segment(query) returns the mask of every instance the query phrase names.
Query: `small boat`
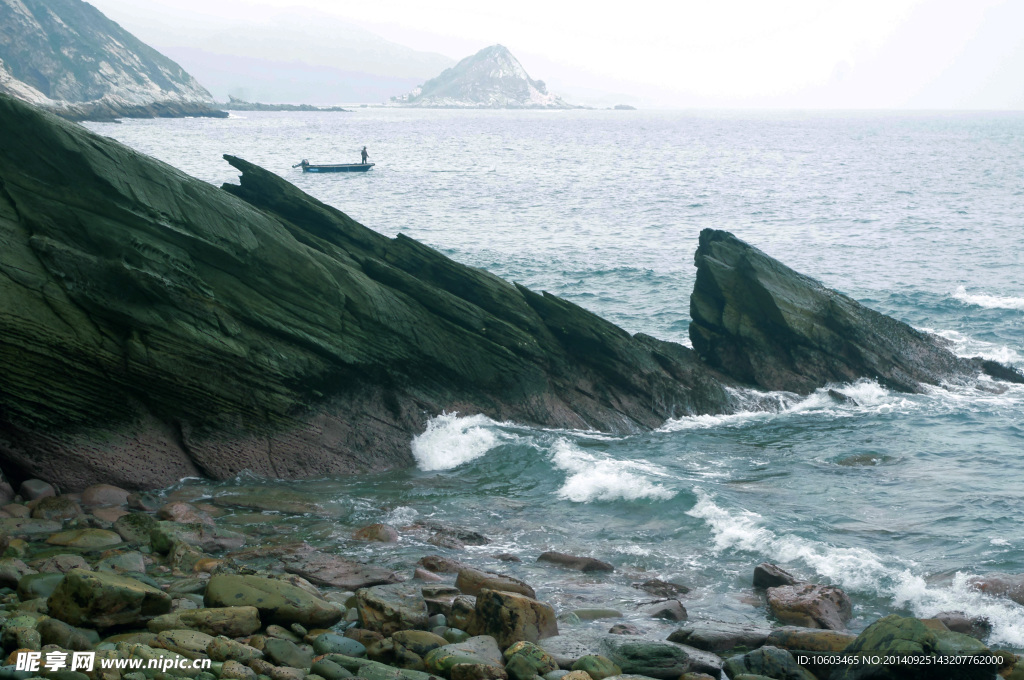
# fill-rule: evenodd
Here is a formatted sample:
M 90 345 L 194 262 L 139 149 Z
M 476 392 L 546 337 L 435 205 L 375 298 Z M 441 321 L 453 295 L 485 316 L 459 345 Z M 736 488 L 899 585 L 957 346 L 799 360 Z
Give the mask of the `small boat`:
M 310 164 L 306 159 L 298 164 L 292 166 L 293 168 L 297 167 L 301 167 L 304 172 L 322 173 L 337 172 L 366 172 L 376 164 L 372 163 L 344 164 Z

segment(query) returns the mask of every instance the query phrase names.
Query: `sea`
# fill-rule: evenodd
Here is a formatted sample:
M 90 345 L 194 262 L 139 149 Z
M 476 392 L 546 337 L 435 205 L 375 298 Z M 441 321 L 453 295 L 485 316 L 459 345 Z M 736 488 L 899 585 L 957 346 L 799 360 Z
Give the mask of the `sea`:
M 211 184 L 237 181 L 237 172 L 220 157 L 227 152 L 255 162 L 384 235 L 407 234 L 457 260 L 574 302 L 633 332 L 687 344 L 694 253 L 701 228 L 727 229 L 770 255 L 877 310 L 946 338 L 958 355 L 987 357 L 1024 369 L 1024 113 L 945 112 L 531 111 L 419 110 L 369 107 L 346 113 L 237 113 L 226 119 L 160 119 L 86 125 Z M 888 613 L 925 617 L 956 610 L 991 621 L 990 644 L 1024 651 L 1024 606 L 976 592 L 970 578 L 997 572 L 1024 573 L 1024 386 L 935 387 L 916 395 L 894 393 L 869 380 L 831 386 L 852 400 L 839 404 L 822 390 L 809 396 L 773 393 L 774 409 L 674 419 L 654 431 L 631 436 L 537 428 L 463 412 L 434 416 L 411 442 L 417 468 L 367 476 L 281 481 L 246 475 L 226 481 L 185 480 L 163 493 L 198 498 L 253 495 L 315 503 L 322 511 L 310 514 L 235 509 L 222 521 L 261 526 L 269 540 L 300 538 L 333 551 L 409 571 L 420 556 L 437 553 L 521 577 L 563 615 L 580 608 L 609 607 L 654 636 L 679 625 L 649 620 L 640 612 L 654 598 L 633 585 L 654 577 L 691 587 L 682 599 L 691 619 L 771 624 L 772 618 L 750 580 L 756 564 L 773 561 L 805 580 L 839 585 L 853 600 L 853 633 Z M 382 520 L 402 529 L 420 523 L 445 523 L 483 533 L 491 543 L 458 551 L 427 545 L 423 534 L 406 530 L 397 545 L 353 542 L 352 529 Z M 582 574 L 535 562 L 546 549 L 597 557 L 616 566 L 612 574 Z M 366 174 L 305 175 L 293 164 L 356 162 L 364 144 L 376 166 Z M 608 629 L 613 620 L 577 623 L 567 614 L 562 624 Z M 522 562 L 497 561 L 503 552 Z

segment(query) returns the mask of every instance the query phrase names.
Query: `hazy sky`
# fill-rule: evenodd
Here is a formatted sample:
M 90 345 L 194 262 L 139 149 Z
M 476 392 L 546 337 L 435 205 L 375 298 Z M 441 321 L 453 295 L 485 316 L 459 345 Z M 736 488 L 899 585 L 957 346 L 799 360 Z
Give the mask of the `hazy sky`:
M 487 2 L 459 0 L 213 0 L 92 0 L 93 4 L 156 47 L 174 42 L 173 32 L 192 22 L 230 23 L 231 18 L 269 16 L 286 9 L 299 15 L 313 9 L 372 31 L 397 43 L 459 59 L 495 42 L 509 46 L 533 77 L 547 80 L 552 89 L 587 89 L 638 95 L 647 103 L 665 106 L 688 106 L 827 108 L 1024 108 L 1024 0 L 677 0 L 673 2 L 642 0 L 611 4 L 546 0 Z

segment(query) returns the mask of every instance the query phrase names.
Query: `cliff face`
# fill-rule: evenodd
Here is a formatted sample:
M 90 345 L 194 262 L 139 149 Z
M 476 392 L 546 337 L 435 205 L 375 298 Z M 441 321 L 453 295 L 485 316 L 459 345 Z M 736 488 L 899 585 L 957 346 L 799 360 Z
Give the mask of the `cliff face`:
M 118 117 L 145 117 L 179 115 L 222 115 L 213 109 L 211 95 L 177 64 L 143 43 L 83 0 L 0 0 L 0 91 L 51 110 L 69 119 L 110 119 Z
M 574 108 L 553 94 L 549 93 L 544 82 L 531 79 L 517 59 L 503 45 L 494 45 L 464 59 L 435 78 L 430 80 L 399 101 L 414 106 L 456 108 Z
M 386 239 L 254 165 L 228 157 L 242 172 L 241 185 L 219 189 L 12 99 L 0 96 L 0 362 L 5 368 L 0 389 L 0 464 L 8 474 L 32 474 L 74 489 L 100 480 L 131 487 L 165 485 L 187 475 L 232 476 L 244 469 L 277 478 L 376 470 L 411 464 L 410 441 L 431 415 L 452 410 L 541 425 L 626 432 L 654 427 L 673 415 L 724 411 L 729 403 L 721 382 L 685 348 L 630 334 L 566 301 L 520 288 L 478 269 L 466 267 L 409 238 Z

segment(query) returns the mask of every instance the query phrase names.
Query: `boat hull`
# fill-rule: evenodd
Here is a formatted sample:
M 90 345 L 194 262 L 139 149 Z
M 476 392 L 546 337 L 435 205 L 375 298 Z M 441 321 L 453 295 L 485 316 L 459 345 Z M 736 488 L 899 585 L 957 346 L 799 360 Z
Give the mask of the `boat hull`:
M 365 164 L 338 164 L 316 165 L 310 165 L 302 166 L 303 172 L 312 173 L 354 172 L 365 172 L 374 166 L 374 163 L 367 163 Z

